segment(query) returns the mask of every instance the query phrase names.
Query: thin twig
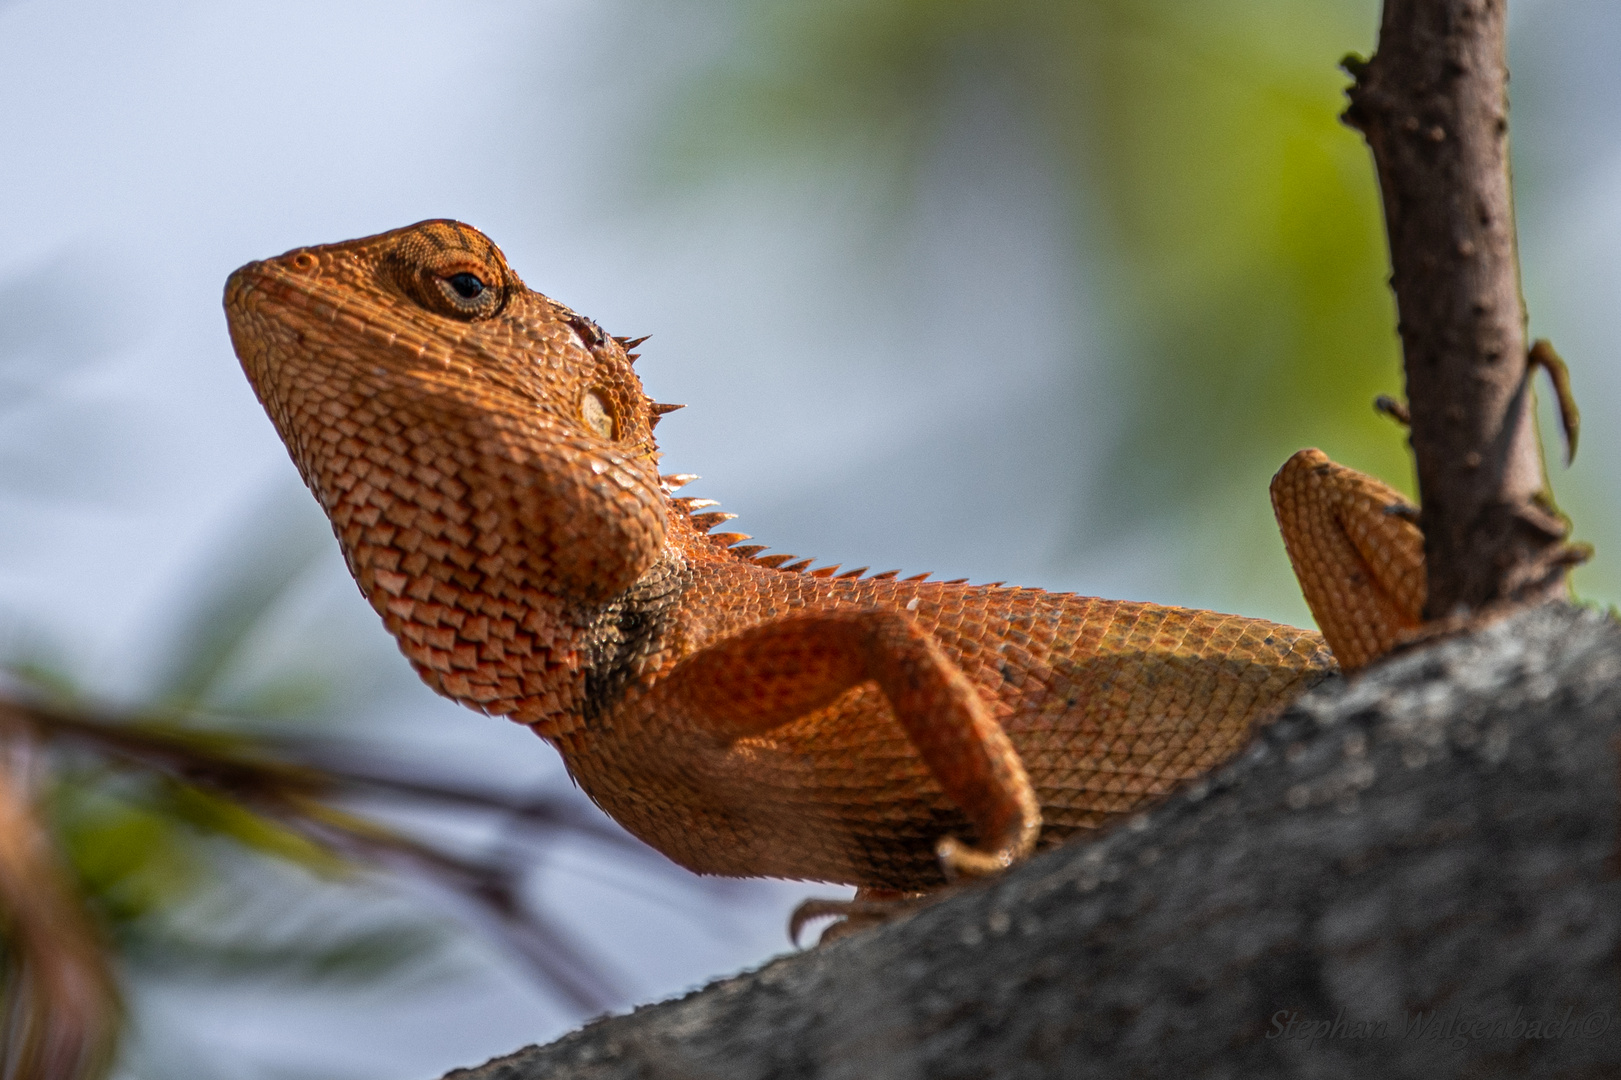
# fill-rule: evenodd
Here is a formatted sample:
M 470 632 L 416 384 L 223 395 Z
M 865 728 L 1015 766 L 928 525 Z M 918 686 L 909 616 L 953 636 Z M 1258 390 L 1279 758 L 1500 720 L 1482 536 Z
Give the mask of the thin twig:
M 1505 0 L 1385 0 L 1377 54 L 1369 61 L 1349 57 L 1344 66 L 1354 79 L 1344 120 L 1364 134 L 1376 164 L 1384 207 L 1403 347 L 1411 442 L 1416 461 L 1427 574 L 1426 619 L 1447 619 L 1504 602 L 1562 597 L 1567 594 L 1568 523 L 1553 510 L 1534 428 L 1509 168 L 1506 44 L 1507 17 Z M 1561 398 L 1574 433 L 1574 411 L 1567 384 Z
M 120 717 L 48 704 L 0 700 L 0 722 L 30 730 L 42 743 L 57 742 L 91 750 L 119 765 L 202 790 L 248 808 L 300 836 L 347 859 L 422 878 L 467 901 L 486 927 L 528 964 L 543 983 L 586 1011 L 600 1011 L 622 997 L 600 958 L 593 957 L 522 897 L 527 867 L 519 860 L 466 858 L 340 808 L 340 802 L 381 795 L 406 802 L 444 804 L 495 813 L 532 831 L 568 832 L 632 855 L 647 854 L 654 865 L 669 865 L 629 838 L 578 812 L 559 799 L 523 797 L 410 773 L 405 767 L 361 763 L 358 749 L 329 742 L 303 744 L 308 759 L 298 760 L 298 743 L 250 742 L 242 738 L 158 726 L 137 717 Z

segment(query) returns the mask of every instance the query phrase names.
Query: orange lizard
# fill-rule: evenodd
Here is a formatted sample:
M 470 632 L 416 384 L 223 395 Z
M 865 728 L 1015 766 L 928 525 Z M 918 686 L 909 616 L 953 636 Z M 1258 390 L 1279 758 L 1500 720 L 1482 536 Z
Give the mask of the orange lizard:
M 1323 635 L 1258 619 L 1027 589 L 815 568 L 713 528 L 731 516 L 673 492 L 692 477 L 660 474 L 653 428 L 669 409 L 643 394 L 629 342 L 523 285 L 488 237 L 456 221 L 430 221 L 364 239 L 298 250 L 236 270 L 226 286 L 225 305 L 235 351 L 299 470 L 330 518 L 353 576 L 417 672 L 435 690 L 476 710 L 526 723 L 558 749 L 579 786 L 626 829 L 697 873 L 813 879 L 859 886 L 858 900 L 935 889 L 954 877 L 993 874 L 1044 846 L 1109 824 L 1227 760 L 1293 697 L 1331 671 L 1359 668 L 1419 623 L 1424 587 L 1421 537 L 1397 492 L 1304 450 L 1275 477 L 1271 494 L 1290 555 Z

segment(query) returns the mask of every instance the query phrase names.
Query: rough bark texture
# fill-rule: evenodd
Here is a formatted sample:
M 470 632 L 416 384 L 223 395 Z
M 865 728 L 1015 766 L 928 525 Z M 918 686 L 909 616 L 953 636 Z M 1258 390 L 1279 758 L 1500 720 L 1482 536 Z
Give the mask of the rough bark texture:
M 1506 0 L 1386 0 L 1378 50 L 1370 62 L 1347 64 L 1356 79 L 1346 120 L 1365 134 L 1376 164 L 1384 205 L 1398 306 L 1428 571 L 1428 618 L 1450 618 L 1501 600 L 1565 596 L 1565 571 L 1573 555 L 1563 542 L 1568 526 L 1551 508 L 1534 425 L 1510 183 L 1506 49 Z
M 1621 1074 L 1621 881 L 1616 880 L 1618 735 L 1621 731 L 1621 628 L 1599 615 L 1555 603 L 1321 686 L 1265 731 L 1236 763 L 1098 842 L 1069 845 L 912 917 L 628 1015 L 602 1020 L 553 1044 L 449 1075 L 457 1080 L 858 1077 L 1276 1076 L 1593 1077 Z

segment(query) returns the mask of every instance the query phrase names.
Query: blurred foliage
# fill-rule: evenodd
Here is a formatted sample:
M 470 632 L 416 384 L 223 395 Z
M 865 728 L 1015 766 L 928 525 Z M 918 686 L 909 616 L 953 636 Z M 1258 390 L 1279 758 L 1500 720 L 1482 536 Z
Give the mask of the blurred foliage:
M 502 790 L 447 776 L 391 739 L 371 744 L 335 735 L 332 691 L 304 669 L 284 670 L 261 662 L 261 634 L 326 545 L 301 541 L 270 514 L 252 518 L 178 630 L 144 704 L 114 708 L 96 701 L 66 667 L 20 645 L 0 661 L 0 1043 L 3 1080 L 79 1080 L 104 1073 L 110 1041 L 140 1012 L 120 1010 L 111 986 L 133 994 L 149 976 L 284 983 L 290 988 L 337 980 L 374 981 L 445 968 L 446 949 L 468 918 L 531 969 L 540 984 L 584 1011 L 598 1011 L 623 998 L 602 960 L 584 950 L 527 897 L 527 881 L 540 855 L 565 833 L 656 870 L 668 865 L 567 795 Z M 448 840 L 443 825 L 493 824 L 497 841 Z
M 905 204 L 933 148 L 976 93 L 1011 98 L 1063 190 L 1087 300 L 1105 313 L 1105 340 L 1075 343 L 1076 356 L 1107 356 L 1117 408 L 1077 401 L 1076 414 L 1103 422 L 1118 415 L 1111 456 L 1094 480 L 1085 532 L 1174 528 L 1227 542 L 1196 545 L 1200 575 L 1253 576 L 1261 552 L 1268 578 L 1292 591 L 1264 492 L 1270 475 L 1293 450 L 1310 445 L 1412 492 L 1404 433 L 1369 408 L 1376 393 L 1401 393 L 1395 320 L 1373 166 L 1358 136 L 1338 122 L 1346 79 L 1334 66 L 1347 52 L 1371 50 L 1377 23 L 1377 0 L 835 0 L 714 0 L 737 30 L 688 96 L 671 156 L 713 174 L 740 160 L 779 162 L 799 176 L 853 171 L 891 209 Z

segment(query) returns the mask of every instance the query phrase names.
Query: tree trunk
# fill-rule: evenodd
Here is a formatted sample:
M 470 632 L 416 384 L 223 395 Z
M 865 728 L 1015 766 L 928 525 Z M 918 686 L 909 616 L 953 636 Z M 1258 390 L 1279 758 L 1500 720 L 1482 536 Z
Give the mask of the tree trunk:
M 1565 571 L 1580 556 L 1563 542 L 1569 526 L 1552 506 L 1536 434 L 1511 193 L 1507 111 L 1506 0 L 1386 0 L 1377 54 L 1369 62 L 1346 62 L 1355 79 L 1345 120 L 1364 133 L 1375 160 L 1385 212 L 1402 339 L 1428 578 L 1427 618 L 1457 617 L 1500 601 L 1547 599 L 1566 596 Z

